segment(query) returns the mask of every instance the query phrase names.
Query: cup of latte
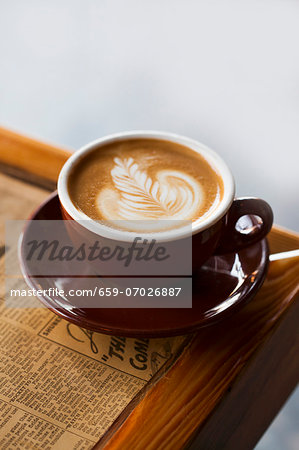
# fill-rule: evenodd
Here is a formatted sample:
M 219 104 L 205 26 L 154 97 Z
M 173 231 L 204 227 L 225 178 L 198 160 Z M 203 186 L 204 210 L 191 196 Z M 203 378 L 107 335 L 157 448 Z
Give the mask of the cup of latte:
M 236 252 L 263 239 L 271 229 L 273 218 L 271 207 L 264 200 L 249 197 L 236 199 L 234 178 L 226 164 L 218 154 L 199 142 L 175 134 L 151 131 L 136 131 L 120 133 L 99 139 L 75 152 L 67 161 L 61 171 L 58 182 L 58 194 L 64 219 L 70 221 L 82 231 L 112 242 L 128 243 L 136 233 L 148 240 L 153 239 L 157 242 L 176 242 L 192 235 L 192 260 L 193 268 L 200 267 L 211 255 Z M 248 215 L 260 218 L 251 230 L 241 230 L 236 226 L 240 218 Z

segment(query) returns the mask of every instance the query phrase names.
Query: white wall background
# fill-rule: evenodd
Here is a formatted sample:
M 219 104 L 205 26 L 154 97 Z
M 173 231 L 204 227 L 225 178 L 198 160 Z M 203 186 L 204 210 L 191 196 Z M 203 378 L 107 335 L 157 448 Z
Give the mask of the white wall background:
M 76 149 L 89 141 L 111 132 L 134 129 L 157 129 L 177 132 L 200 140 L 215 149 L 227 160 L 235 175 L 238 195 L 262 196 L 272 204 L 276 222 L 299 231 L 299 33 L 299 2 L 295 0 L 142 0 L 0 0 L 0 124 L 39 138 Z M 284 449 L 296 449 L 293 443 L 285 436 Z M 271 450 L 282 449 L 280 445 L 270 445 Z
M 137 0 L 25 0 L 0 0 L 0 122 L 17 130 L 63 145 L 77 148 L 95 138 L 116 131 L 134 129 L 159 129 L 177 132 L 199 139 L 221 153 L 230 165 L 235 175 L 239 195 L 255 195 L 265 197 L 273 206 L 277 223 L 299 230 L 298 174 L 299 158 L 299 2 L 291 0 L 154 0 L 150 2 Z

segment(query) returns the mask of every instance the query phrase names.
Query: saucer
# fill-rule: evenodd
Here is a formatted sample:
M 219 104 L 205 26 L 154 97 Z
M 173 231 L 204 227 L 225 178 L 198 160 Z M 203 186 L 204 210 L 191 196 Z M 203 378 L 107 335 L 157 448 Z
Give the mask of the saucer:
M 214 323 L 227 317 L 250 300 L 260 288 L 265 278 L 268 265 L 269 253 L 266 239 L 238 252 L 219 256 L 213 256 L 193 274 L 192 283 L 192 308 L 159 308 L 154 309 L 120 308 L 80 308 L 73 305 L 65 298 L 58 295 L 37 297 L 43 304 L 58 315 L 71 322 L 86 329 L 107 334 L 135 337 L 158 337 L 180 335 L 194 332 L 200 328 Z M 37 278 L 32 275 L 24 257 L 23 243 L 34 220 L 62 220 L 58 196 L 55 192 L 34 212 L 27 224 L 20 241 L 19 256 L 23 275 L 30 288 L 46 290 L 52 287 L 52 292 L 57 292 L 61 289 L 67 290 L 69 286 L 76 289 L 76 283 L 82 287 L 82 278 L 72 279 L 58 276 L 52 277 Z

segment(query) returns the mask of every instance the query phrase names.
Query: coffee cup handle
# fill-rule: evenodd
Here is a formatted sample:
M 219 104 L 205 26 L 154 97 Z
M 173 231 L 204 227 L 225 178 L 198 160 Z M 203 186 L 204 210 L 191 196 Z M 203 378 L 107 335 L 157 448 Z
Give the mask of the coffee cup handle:
M 269 204 L 264 200 L 257 198 L 242 197 L 234 200 L 228 212 L 225 217 L 222 232 L 219 243 L 214 253 L 218 255 L 238 251 L 255 243 L 263 239 L 270 232 L 273 222 L 273 212 Z M 242 228 L 242 226 L 238 226 L 238 220 L 244 216 L 257 216 L 255 217 L 250 217 L 250 223 L 248 227 Z

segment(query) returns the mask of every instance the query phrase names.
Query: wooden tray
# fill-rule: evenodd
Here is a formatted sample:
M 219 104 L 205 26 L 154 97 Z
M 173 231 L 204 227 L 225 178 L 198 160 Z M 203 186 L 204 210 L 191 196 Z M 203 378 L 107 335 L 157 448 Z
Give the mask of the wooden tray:
M 223 323 L 202 330 L 192 337 L 191 344 L 187 345 L 178 361 L 157 382 L 149 382 L 126 408 L 98 443 L 95 448 L 130 450 L 191 448 L 214 449 L 252 449 L 268 426 L 296 385 L 299 378 L 299 338 L 298 334 L 299 302 L 299 235 L 275 226 L 269 237 L 271 253 L 291 252 L 272 256 L 268 276 L 261 290 L 255 298 L 240 311 Z M 1 242 L 3 246 L 3 219 L 24 219 L 54 189 L 59 171 L 70 152 L 19 135 L 0 128 L 1 227 Z

